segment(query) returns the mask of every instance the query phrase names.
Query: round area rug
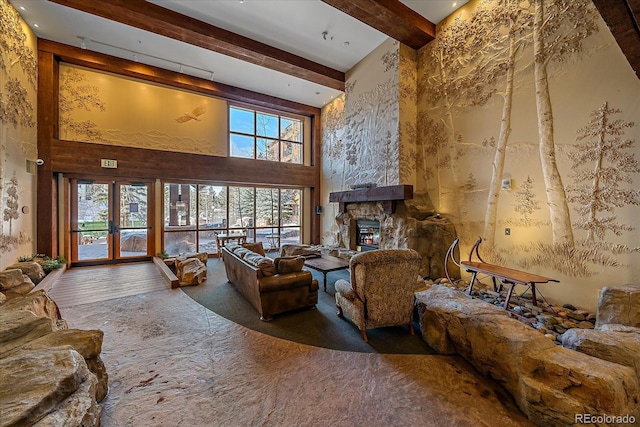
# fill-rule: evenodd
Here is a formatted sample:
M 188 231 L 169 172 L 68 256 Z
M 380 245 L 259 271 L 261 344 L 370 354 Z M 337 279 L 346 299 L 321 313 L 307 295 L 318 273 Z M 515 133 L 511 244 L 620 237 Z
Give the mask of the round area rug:
M 327 283 L 327 292 L 323 291 L 322 274 L 312 271 L 314 278 L 318 279 L 320 286 L 317 308 L 300 310 L 275 316 L 271 322 L 261 321 L 255 308 L 228 282 L 222 261 L 212 257 L 208 263 L 208 276 L 207 281 L 197 286 L 181 287 L 183 291 L 197 302 L 223 317 L 251 329 L 277 337 L 304 344 L 338 350 L 369 353 L 400 354 L 432 354 L 436 353 L 421 339 L 418 323 L 414 322 L 415 335 L 411 335 L 407 326 L 402 326 L 371 329 L 367 329 L 368 343 L 364 342 L 357 327 L 347 317 L 339 318 L 336 313 L 333 284 L 340 278 L 349 280 L 349 274 L 347 270 L 329 273 Z

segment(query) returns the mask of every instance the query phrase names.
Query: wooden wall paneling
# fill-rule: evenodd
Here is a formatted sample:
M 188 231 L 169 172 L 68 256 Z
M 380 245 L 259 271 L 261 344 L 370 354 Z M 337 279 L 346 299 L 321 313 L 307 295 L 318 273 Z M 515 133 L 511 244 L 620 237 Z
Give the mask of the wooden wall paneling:
M 56 3 L 144 30 L 264 67 L 339 90 L 344 91 L 345 74 L 342 72 L 285 51 L 184 15 L 143 0 L 95 0 L 91 1 L 81 0 L 50 0 Z
M 54 257 L 58 256 L 57 213 L 56 182 L 53 175 L 53 165 L 51 159 L 51 144 L 57 129 L 58 118 L 57 91 L 58 66 L 54 56 L 50 53 L 38 51 L 38 58 L 37 127 L 37 148 L 39 158 L 44 159 L 44 165 L 37 166 L 36 227 L 36 252 Z

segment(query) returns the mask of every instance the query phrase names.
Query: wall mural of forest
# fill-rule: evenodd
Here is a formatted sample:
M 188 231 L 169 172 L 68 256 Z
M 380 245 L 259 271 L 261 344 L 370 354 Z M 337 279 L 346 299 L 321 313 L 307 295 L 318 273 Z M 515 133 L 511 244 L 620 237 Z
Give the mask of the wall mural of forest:
M 402 105 L 410 95 L 412 76 L 399 66 L 399 82 L 389 99 L 400 111 L 393 124 L 399 128 L 399 183 L 414 185 L 416 192 L 427 192 L 438 211 L 455 222 L 464 253 L 480 235 L 483 239 L 483 259 L 560 279 L 561 284 L 545 286 L 541 291 L 550 299 L 594 309 L 601 287 L 640 281 L 639 253 L 640 241 L 634 219 L 640 212 L 640 169 L 635 156 L 640 152 L 640 83 L 591 1 L 585 0 L 473 0 L 439 25 L 436 39 L 417 53 L 417 116 L 412 128 L 412 112 Z M 323 109 L 323 185 L 336 192 L 346 159 L 340 159 L 336 147 L 350 144 L 349 123 L 359 114 L 349 109 L 351 93 L 346 91 L 346 99 L 338 100 Z M 331 204 L 323 220 L 323 239 L 329 243 L 333 237 Z M 383 68 L 386 60 L 376 51 L 364 61 L 378 61 Z M 378 142 L 363 137 L 358 140 L 359 150 Z M 385 81 L 384 72 L 368 79 Z M 399 58 L 411 57 L 398 48 Z M 354 84 L 348 73 L 347 89 Z M 504 180 L 511 189 L 501 188 Z
M 35 51 L 36 38 L 12 6 L 5 0 L 0 0 L 0 202 L 2 218 L 0 222 L 0 270 L 16 261 L 19 256 L 33 253 L 34 218 L 35 208 L 35 161 L 37 157 L 36 132 L 36 93 L 37 71 Z
M 227 102 L 218 99 L 95 71 L 67 64 L 60 64 L 60 139 L 122 146 L 220 156 L 227 156 Z

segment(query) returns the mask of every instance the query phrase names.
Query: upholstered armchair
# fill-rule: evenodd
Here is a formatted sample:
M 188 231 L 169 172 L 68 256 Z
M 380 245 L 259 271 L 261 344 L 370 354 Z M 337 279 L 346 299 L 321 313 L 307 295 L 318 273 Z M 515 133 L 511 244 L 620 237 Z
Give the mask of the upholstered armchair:
M 365 252 L 353 256 L 350 261 L 350 282 L 340 279 L 335 284 L 336 292 L 335 297 L 338 310 L 338 316 L 342 317 L 345 313 L 360 330 L 363 340 L 367 342 L 366 329 L 402 325 L 409 325 L 411 333 L 414 334 L 412 322 L 414 302 L 414 292 L 422 260 L 421 256 L 413 249 L 390 249 Z

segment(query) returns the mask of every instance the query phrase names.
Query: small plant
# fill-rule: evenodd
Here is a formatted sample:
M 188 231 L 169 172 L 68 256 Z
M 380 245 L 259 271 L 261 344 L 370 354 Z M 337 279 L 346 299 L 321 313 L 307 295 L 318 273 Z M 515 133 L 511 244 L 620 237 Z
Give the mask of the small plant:
M 34 261 L 40 264 L 47 275 L 53 270 L 62 268 L 67 262 L 65 258 L 61 256 L 55 257 L 57 258 L 52 258 L 43 254 L 34 254 L 27 256 L 20 256 L 18 259 L 19 262 L 25 262 Z
M 156 254 L 157 257 L 163 260 L 169 258 L 169 256 L 166 250 L 162 250 L 162 251 Z

